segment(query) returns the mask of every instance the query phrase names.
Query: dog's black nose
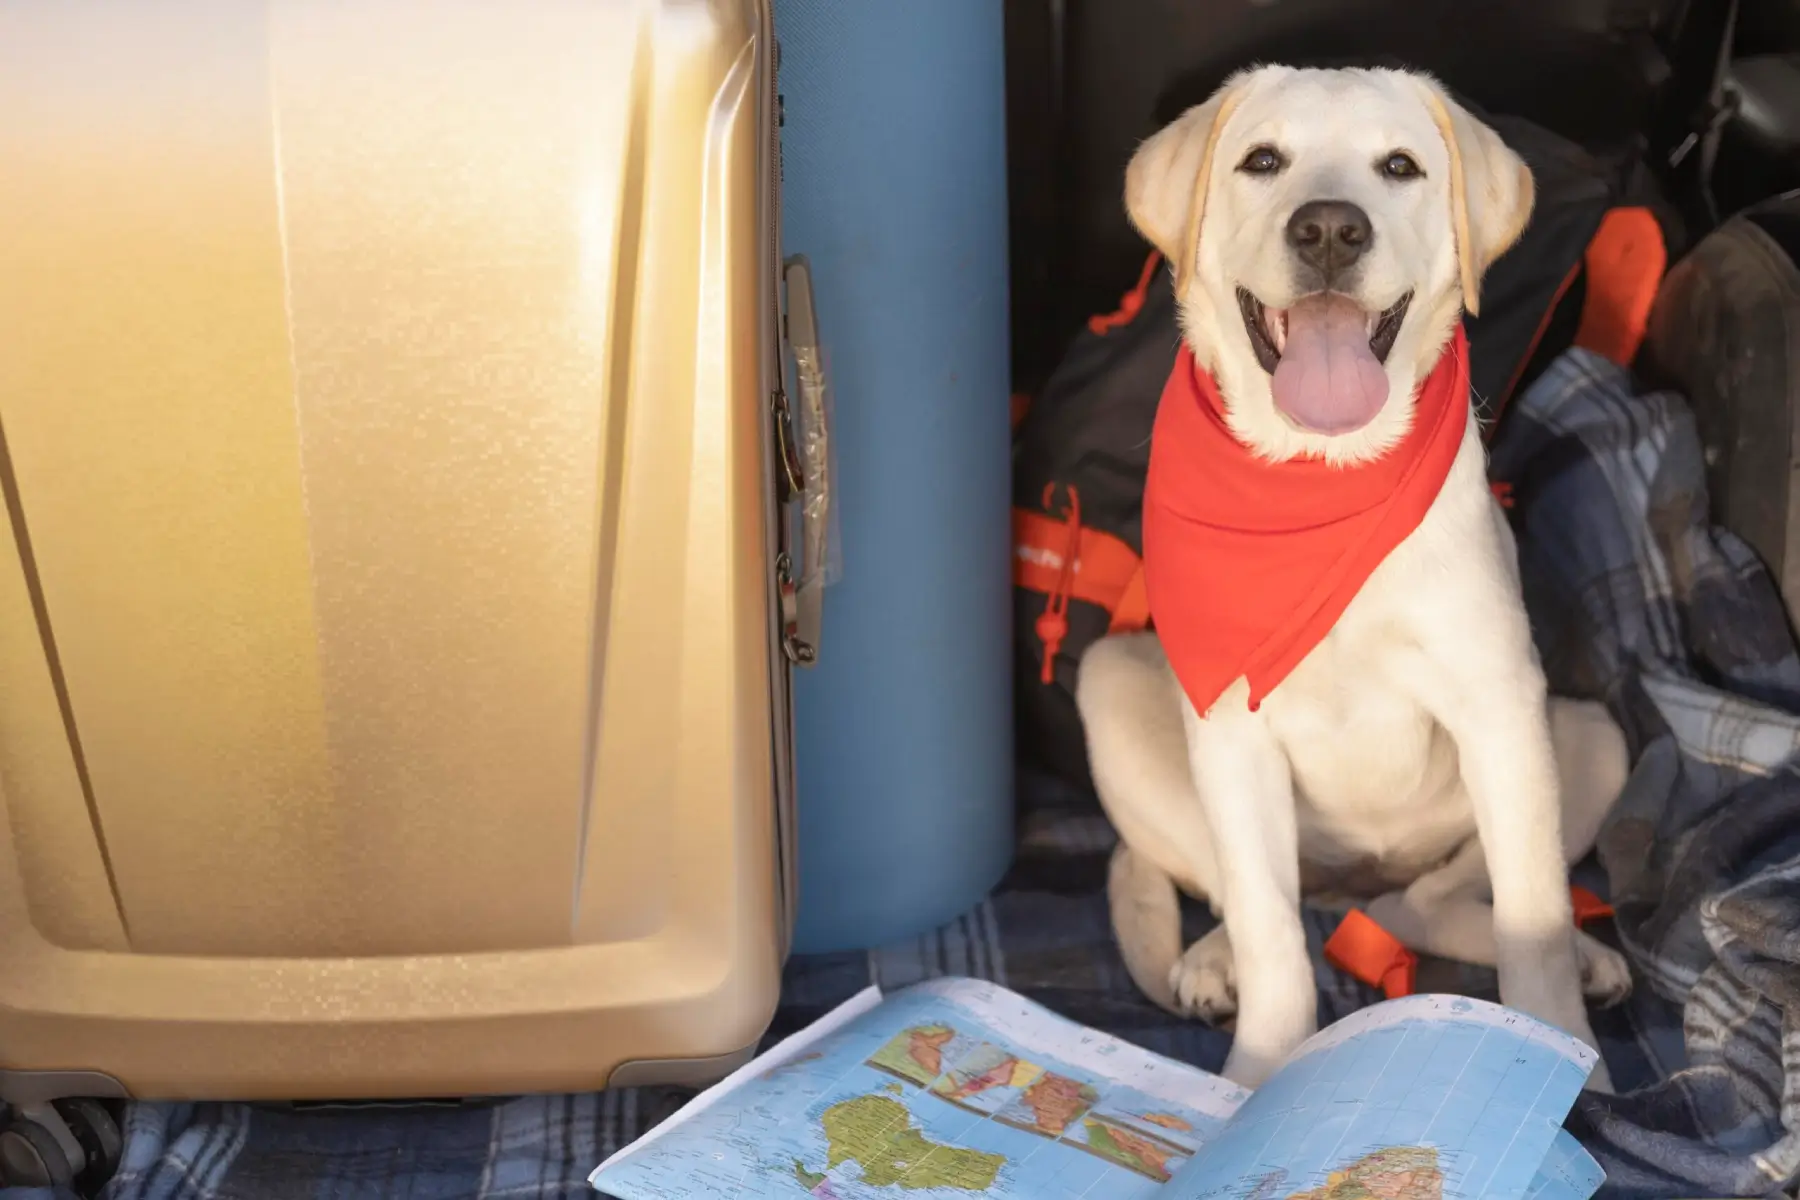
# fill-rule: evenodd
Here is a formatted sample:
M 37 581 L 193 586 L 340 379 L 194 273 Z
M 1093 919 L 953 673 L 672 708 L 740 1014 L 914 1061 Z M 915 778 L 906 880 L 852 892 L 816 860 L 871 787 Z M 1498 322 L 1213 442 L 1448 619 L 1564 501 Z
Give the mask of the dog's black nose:
M 1287 226 L 1287 240 L 1301 261 L 1321 273 L 1327 283 L 1358 260 L 1372 242 L 1373 233 L 1368 214 L 1356 204 L 1334 200 L 1315 200 L 1302 205 L 1294 212 Z

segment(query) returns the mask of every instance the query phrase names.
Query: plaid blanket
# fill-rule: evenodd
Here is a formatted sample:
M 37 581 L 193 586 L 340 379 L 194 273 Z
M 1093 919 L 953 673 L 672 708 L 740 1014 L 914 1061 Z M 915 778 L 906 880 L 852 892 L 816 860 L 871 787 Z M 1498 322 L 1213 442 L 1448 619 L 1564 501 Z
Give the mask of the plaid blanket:
M 1514 486 L 1527 600 L 1555 690 L 1606 698 L 1631 740 L 1637 768 L 1597 847 L 1610 883 L 1619 932 L 1643 991 L 1679 1007 L 1686 1051 L 1661 1082 L 1618 1097 L 1584 1096 L 1570 1125 L 1607 1168 L 1609 1194 L 1621 1196 L 1763 1196 L 1791 1186 L 1800 1172 L 1800 782 L 1793 762 L 1800 731 L 1800 660 L 1774 587 L 1749 548 L 1707 524 L 1702 454 L 1689 412 L 1674 395 L 1635 396 L 1624 373 L 1594 356 L 1572 351 L 1531 390 L 1494 455 L 1494 473 Z
M 1556 689 L 1606 698 L 1629 732 L 1638 766 L 1582 882 L 1611 891 L 1618 935 L 1640 974 L 1632 1000 L 1595 1018 L 1619 1097 L 1585 1096 L 1569 1122 L 1608 1170 L 1608 1197 L 1765 1196 L 1793 1183 L 1800 1165 L 1800 1009 L 1800 782 L 1787 764 L 1799 745 L 1800 663 L 1770 581 L 1741 542 L 1708 527 L 1699 446 L 1687 411 L 1675 396 L 1635 396 L 1622 371 L 1578 351 L 1560 359 L 1518 404 L 1494 453 L 1496 476 L 1512 483 L 1529 601 Z M 275 1200 L 323 1197 L 578 1197 L 598 1160 L 680 1105 L 681 1092 L 648 1090 L 527 1098 L 479 1106 L 289 1110 L 229 1104 L 136 1105 L 128 1116 L 126 1164 L 106 1195 L 113 1200 Z M 772 1038 L 804 1025 L 873 980 L 889 988 L 948 973 L 994 978 L 1075 1019 L 1208 1069 L 1221 1065 L 1229 1035 L 1163 1015 L 1134 992 L 1110 939 L 1103 888 L 1112 834 L 1090 798 L 1031 777 L 1023 780 L 1021 842 L 1014 869 L 992 897 L 949 927 L 877 952 L 795 959 Z M 1329 1022 L 1378 997 L 1326 966 L 1317 951 L 1340 914 L 1309 909 L 1306 920 L 1318 967 L 1320 1021 Z M 1431 961 L 1421 968 L 1420 988 L 1494 996 L 1492 972 Z M 1193 911 L 1190 933 L 1198 937 L 1208 919 Z

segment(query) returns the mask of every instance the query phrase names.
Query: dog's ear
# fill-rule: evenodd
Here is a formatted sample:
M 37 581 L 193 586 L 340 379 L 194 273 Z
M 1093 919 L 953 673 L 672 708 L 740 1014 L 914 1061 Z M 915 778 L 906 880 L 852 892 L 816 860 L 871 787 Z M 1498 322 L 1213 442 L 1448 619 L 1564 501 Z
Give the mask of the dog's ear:
M 1217 139 L 1243 90 L 1241 75 L 1229 80 L 1206 101 L 1187 110 L 1182 116 L 1144 142 L 1135 153 L 1126 170 L 1125 201 L 1127 212 L 1136 228 L 1175 267 L 1175 294 L 1180 297 L 1196 265 L 1197 246 Z
M 1420 78 L 1425 99 L 1449 152 L 1452 216 L 1464 309 L 1470 316 L 1479 314 L 1479 283 L 1487 268 L 1518 240 L 1531 217 L 1536 188 L 1528 165 L 1489 127 L 1478 120 L 1448 96 L 1435 81 Z

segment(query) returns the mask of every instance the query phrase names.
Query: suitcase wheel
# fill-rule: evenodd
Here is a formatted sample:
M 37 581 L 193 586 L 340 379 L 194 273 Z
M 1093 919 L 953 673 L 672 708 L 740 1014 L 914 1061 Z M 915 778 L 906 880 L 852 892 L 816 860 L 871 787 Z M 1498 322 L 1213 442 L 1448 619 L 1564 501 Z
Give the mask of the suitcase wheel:
M 5 1185 L 10 1187 L 73 1188 L 75 1173 L 69 1160 L 57 1140 L 48 1129 L 30 1119 L 17 1119 L 0 1132 L 0 1174 Z
M 95 1194 L 117 1171 L 123 1155 L 124 1140 L 118 1122 L 105 1103 L 93 1099 L 79 1098 L 54 1101 L 54 1108 L 63 1119 L 84 1153 L 86 1162 L 77 1179 L 82 1191 Z

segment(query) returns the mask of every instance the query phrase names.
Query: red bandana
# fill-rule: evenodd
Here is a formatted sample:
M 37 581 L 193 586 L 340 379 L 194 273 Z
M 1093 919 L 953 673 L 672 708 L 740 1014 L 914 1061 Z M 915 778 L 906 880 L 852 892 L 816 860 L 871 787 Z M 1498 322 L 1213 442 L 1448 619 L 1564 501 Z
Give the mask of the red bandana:
M 1412 427 L 1402 441 L 1376 461 L 1343 468 L 1310 458 L 1273 462 L 1257 457 L 1229 431 L 1217 386 L 1183 345 L 1162 397 L 1154 428 L 1143 514 L 1144 571 L 1150 614 L 1175 674 L 1198 712 L 1204 714 L 1239 676 L 1248 679 L 1252 711 L 1325 636 L 1377 566 L 1417 527 L 1441 489 L 1459 450 L 1469 418 L 1468 345 L 1459 324 L 1447 349 L 1419 389 Z

